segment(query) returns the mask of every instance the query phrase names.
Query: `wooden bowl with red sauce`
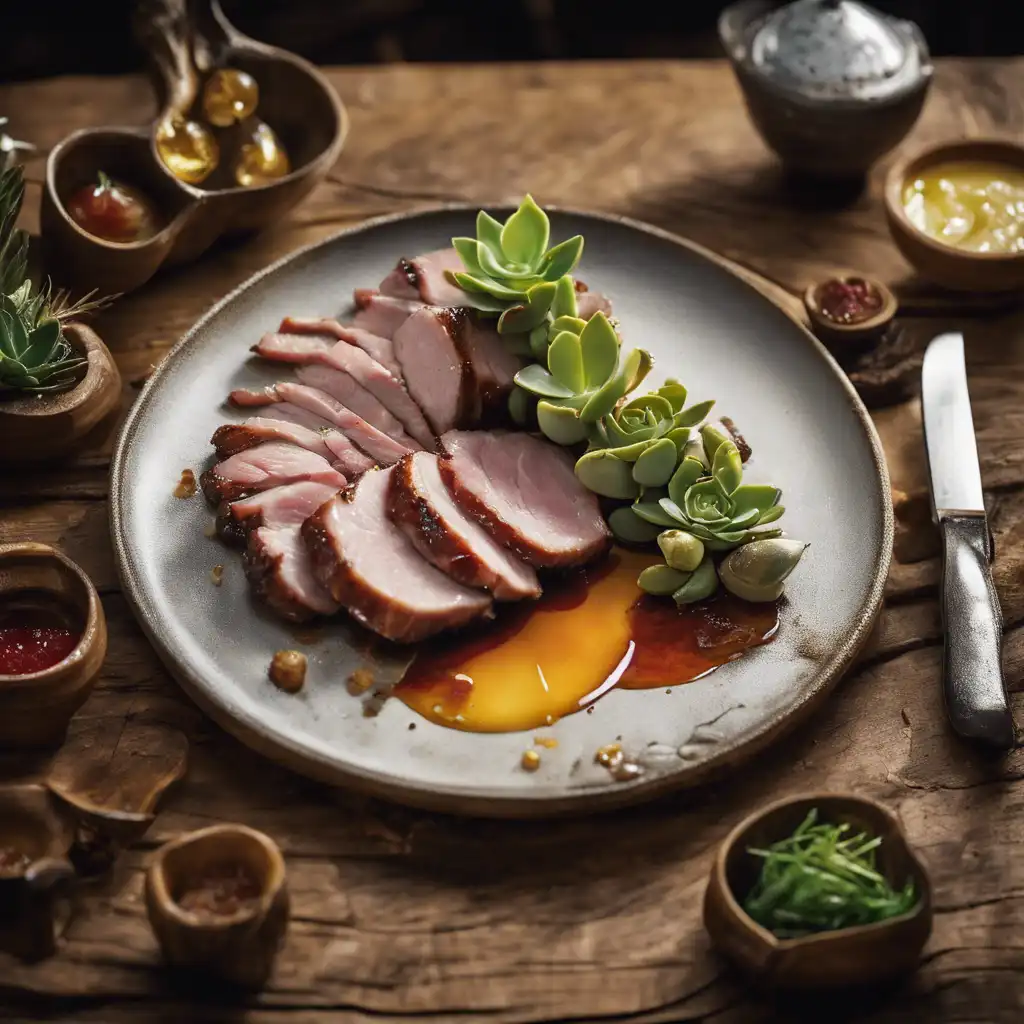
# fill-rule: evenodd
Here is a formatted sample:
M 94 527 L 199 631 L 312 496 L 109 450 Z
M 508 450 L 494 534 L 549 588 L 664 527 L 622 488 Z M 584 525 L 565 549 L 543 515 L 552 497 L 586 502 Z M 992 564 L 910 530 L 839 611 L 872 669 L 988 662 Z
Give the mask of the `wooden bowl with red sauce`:
M 51 546 L 34 543 L 0 544 L 0 750 L 54 746 L 63 740 L 69 721 L 91 692 L 104 662 L 107 645 L 107 632 L 103 609 L 93 583 L 79 566 Z

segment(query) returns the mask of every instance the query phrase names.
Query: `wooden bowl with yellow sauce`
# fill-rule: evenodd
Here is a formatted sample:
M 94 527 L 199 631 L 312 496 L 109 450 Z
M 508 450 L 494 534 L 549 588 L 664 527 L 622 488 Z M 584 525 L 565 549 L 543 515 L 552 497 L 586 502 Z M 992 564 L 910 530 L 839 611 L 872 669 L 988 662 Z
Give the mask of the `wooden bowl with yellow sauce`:
M 1000 292 L 1024 287 L 1024 146 L 1005 139 L 971 139 L 946 142 L 926 148 L 896 163 L 887 176 L 884 195 L 886 212 L 891 234 L 904 257 L 925 277 L 953 290 Z

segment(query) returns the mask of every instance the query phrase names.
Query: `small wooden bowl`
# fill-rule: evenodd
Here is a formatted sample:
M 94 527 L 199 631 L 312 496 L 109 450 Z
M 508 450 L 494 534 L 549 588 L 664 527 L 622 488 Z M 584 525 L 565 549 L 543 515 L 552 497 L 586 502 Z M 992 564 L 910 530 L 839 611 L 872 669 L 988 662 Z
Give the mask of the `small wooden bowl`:
M 718 850 L 705 896 L 704 923 L 715 945 L 742 969 L 768 988 L 806 990 L 859 986 L 890 979 L 913 969 L 932 928 L 931 885 L 922 864 L 908 845 L 899 822 L 886 807 L 872 800 L 850 794 L 817 793 L 779 801 L 748 817 L 732 831 Z M 845 824 L 883 838 L 878 854 L 880 870 L 895 887 L 912 878 L 920 898 L 918 903 L 908 914 L 886 921 L 793 939 L 779 939 L 748 916 L 740 904 L 757 879 L 762 862 L 746 852 L 749 846 L 762 848 L 792 833 L 814 807 L 818 809 L 820 820 Z
M 1018 170 L 1024 170 L 1024 146 L 1010 140 L 994 139 L 971 139 L 945 142 L 925 148 L 897 162 L 887 174 L 884 192 L 884 202 L 890 232 L 903 257 L 922 275 L 951 290 L 995 292 L 1014 290 L 1024 287 L 1024 252 L 1008 253 L 981 253 L 962 250 L 942 243 L 925 234 L 912 223 L 903 206 L 902 194 L 905 183 L 929 167 L 949 161 L 988 161 L 1008 164 Z
M 64 660 L 46 670 L 24 675 L 0 675 L 0 749 L 22 749 L 48 746 L 62 741 L 71 717 L 87 698 L 97 679 L 105 658 L 107 643 L 107 630 L 102 606 L 94 586 L 82 569 L 60 552 L 47 545 L 28 542 L 0 545 L 0 606 L 51 611 L 81 633 L 79 643 Z
M 894 319 L 898 306 L 896 296 L 882 281 L 854 271 L 847 271 L 808 286 L 803 297 L 805 309 L 813 331 L 826 345 L 844 349 L 848 347 L 867 348 L 879 339 Z M 853 323 L 841 323 L 831 319 L 823 312 L 820 301 L 820 289 L 834 279 L 844 282 L 861 279 L 878 291 L 882 304 L 878 312 L 869 318 Z
M 64 328 L 65 337 L 77 354 L 87 359 L 88 363 L 83 379 L 71 389 L 57 393 L 0 399 L 0 464 L 42 461 L 59 457 L 73 451 L 92 430 L 120 405 L 122 380 L 111 354 L 99 337 L 86 325 L 71 323 Z
M 126 293 L 145 283 L 161 266 L 186 263 L 197 258 L 220 237 L 257 231 L 278 220 L 324 178 L 339 156 L 349 129 L 345 107 L 324 76 L 311 64 L 290 52 L 252 40 L 231 26 L 216 0 L 197 0 L 187 5 L 169 0 L 144 0 L 137 8 L 136 32 L 150 56 L 161 113 L 148 128 L 114 127 L 77 131 L 58 144 L 48 156 L 41 220 L 44 256 L 55 277 L 83 289 Z M 225 65 L 245 71 L 255 78 L 261 91 L 257 115 L 272 127 L 288 152 L 293 170 L 278 181 L 250 188 L 237 187 L 219 168 L 201 187 L 179 181 L 164 165 L 156 150 L 155 129 L 169 114 L 191 115 L 200 101 L 200 76 Z M 84 232 L 69 216 L 64 202 L 78 189 L 95 181 L 98 169 L 147 193 L 161 215 L 165 227 L 149 240 L 128 244 L 109 242 Z
M 7 863 L 0 871 L 0 949 L 26 960 L 36 960 L 54 953 L 57 941 L 70 915 L 70 903 L 65 897 L 66 888 L 75 875 L 67 854 L 73 840 L 73 827 L 58 812 L 49 793 L 39 785 L 0 786 L 0 855 Z
M 166 960 L 173 965 L 218 978 L 244 988 L 259 988 L 266 982 L 286 930 L 290 910 L 284 859 L 277 845 L 266 835 L 241 825 L 227 824 L 203 829 L 172 840 L 158 850 L 147 872 L 145 891 L 147 913 Z M 183 908 L 178 901 L 191 886 L 201 882 L 210 872 L 225 865 L 241 866 L 258 882 L 260 894 L 256 905 L 229 916 L 196 913 Z

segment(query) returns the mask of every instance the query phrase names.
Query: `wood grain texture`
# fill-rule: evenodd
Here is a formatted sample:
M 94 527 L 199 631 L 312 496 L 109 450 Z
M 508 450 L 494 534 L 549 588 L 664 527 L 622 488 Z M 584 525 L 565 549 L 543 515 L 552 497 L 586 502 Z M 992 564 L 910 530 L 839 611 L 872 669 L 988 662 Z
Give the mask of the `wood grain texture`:
M 113 737 L 127 726 L 178 730 L 190 739 L 190 774 L 169 796 L 151 831 L 125 854 L 113 876 L 89 892 L 58 956 L 33 967 L 0 958 L 0 1018 L 16 1021 L 46 1018 L 100 1024 L 237 1020 L 265 1024 L 399 1020 L 531 1021 L 548 1019 L 747 1022 L 821 1020 L 820 1005 L 778 1004 L 751 991 L 711 950 L 699 920 L 702 894 L 717 843 L 750 809 L 784 794 L 846 788 L 880 799 L 897 813 L 933 877 L 936 927 L 918 972 L 898 987 L 832 1008 L 839 1019 L 1016 1022 L 1022 1009 L 1020 973 L 1024 968 L 1024 827 L 1020 822 L 1024 753 L 990 761 L 959 743 L 946 726 L 939 683 L 941 653 L 936 558 L 893 565 L 884 615 L 858 667 L 814 718 L 734 780 L 607 817 L 540 823 L 459 821 L 356 798 L 292 776 L 244 749 L 208 722 L 165 675 L 120 596 L 107 533 L 106 477 L 113 434 L 108 428 L 68 464 L 0 478 L 0 540 L 35 539 L 59 545 L 95 578 L 109 619 L 110 650 L 101 683 L 79 715 Z M 868 193 L 835 210 L 808 188 L 785 183 L 748 123 L 728 70 L 722 63 L 645 63 L 334 70 L 328 73 L 353 114 L 351 140 L 334 172 L 285 222 L 248 243 L 211 253 L 196 265 L 161 276 L 102 316 L 96 325 L 120 364 L 126 407 L 138 381 L 209 304 L 275 257 L 368 216 L 440 200 L 496 201 L 531 190 L 539 200 L 628 213 L 693 238 L 777 282 L 776 297 L 794 312 L 804 285 L 836 268 L 863 269 L 892 282 L 919 329 L 965 328 L 980 453 L 997 548 L 995 574 L 1007 623 L 1005 666 L 1017 713 L 1024 713 L 1024 405 L 1024 316 L 944 294 L 912 278 L 889 240 L 880 203 L 881 167 L 875 170 Z M 142 901 L 143 870 L 153 847 L 181 832 L 220 821 L 242 821 L 273 836 L 287 857 L 294 910 L 290 930 L 269 988 L 240 1004 L 171 979 L 161 969 Z M 143 123 L 154 107 L 137 79 L 61 79 L 0 89 L 0 108 L 14 113 L 14 130 L 46 148 L 71 129 L 99 123 Z M 1021 131 L 1024 61 L 944 62 L 911 145 L 949 135 Z M 895 487 L 911 496 L 925 488 L 919 405 L 912 402 L 876 415 Z M 42 162 L 30 164 L 29 211 L 38 204 Z M 3 766 L 8 778 L 40 768 L 20 762 Z

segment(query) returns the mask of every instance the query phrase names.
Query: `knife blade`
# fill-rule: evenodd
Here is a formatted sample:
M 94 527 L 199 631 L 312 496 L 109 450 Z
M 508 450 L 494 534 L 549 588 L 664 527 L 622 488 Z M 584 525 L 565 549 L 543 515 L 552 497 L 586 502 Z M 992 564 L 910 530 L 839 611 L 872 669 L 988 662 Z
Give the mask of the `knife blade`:
M 957 332 L 937 336 L 929 345 L 922 365 L 922 408 L 934 513 L 944 542 L 941 599 L 944 640 L 943 685 L 948 717 L 956 733 L 1006 750 L 1015 745 L 1016 731 L 1007 700 L 1001 665 L 1002 615 L 990 568 L 993 550 L 984 503 L 981 475 L 967 383 L 963 336 Z

